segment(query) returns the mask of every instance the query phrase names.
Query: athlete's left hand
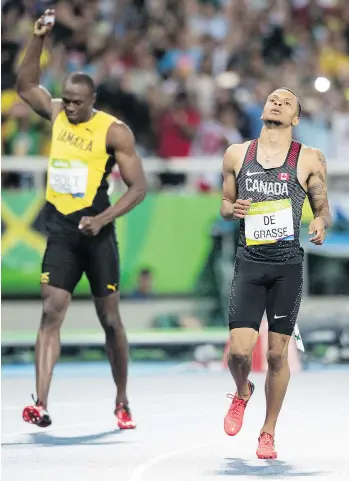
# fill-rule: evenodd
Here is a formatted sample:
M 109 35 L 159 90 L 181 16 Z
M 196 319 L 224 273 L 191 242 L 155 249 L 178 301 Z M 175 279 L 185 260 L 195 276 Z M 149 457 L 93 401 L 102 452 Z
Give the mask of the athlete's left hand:
M 91 236 L 97 236 L 103 226 L 102 222 L 96 217 L 82 217 L 79 224 L 79 230 L 81 230 L 83 234 Z
M 316 245 L 321 245 L 323 244 L 326 233 L 325 228 L 325 223 L 322 217 L 316 217 L 310 224 L 308 233 L 311 234 L 315 233 L 315 236 L 312 237 L 308 240 Z

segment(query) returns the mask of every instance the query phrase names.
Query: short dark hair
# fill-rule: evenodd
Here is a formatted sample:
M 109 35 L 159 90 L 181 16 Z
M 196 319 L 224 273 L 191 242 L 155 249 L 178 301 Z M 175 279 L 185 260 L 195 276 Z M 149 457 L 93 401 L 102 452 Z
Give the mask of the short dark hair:
M 300 117 L 302 112 L 302 106 L 299 98 L 296 93 L 292 90 L 286 87 L 281 87 L 277 90 L 285 90 L 291 93 L 296 97 L 297 101 L 297 116 Z
M 150 276 L 152 273 L 150 269 L 148 268 L 142 268 L 140 271 L 140 276 Z
M 72 73 L 66 78 L 64 84 L 68 81 L 72 83 L 73 84 L 83 84 L 87 86 L 91 93 L 92 95 L 95 91 L 95 86 L 92 78 L 88 75 L 84 73 L 80 72 L 75 72 L 73 73 Z

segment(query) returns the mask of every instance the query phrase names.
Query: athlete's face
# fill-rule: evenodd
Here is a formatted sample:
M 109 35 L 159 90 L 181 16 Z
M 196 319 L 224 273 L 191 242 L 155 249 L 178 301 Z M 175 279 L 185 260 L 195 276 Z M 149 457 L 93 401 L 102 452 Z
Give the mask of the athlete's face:
M 62 98 L 64 110 L 70 123 L 77 124 L 87 121 L 89 119 L 95 100 L 95 96 L 88 87 L 87 85 L 78 83 L 74 84 L 68 81 L 64 84 L 63 89 Z
M 265 105 L 261 119 L 265 122 L 270 122 L 277 126 L 278 125 L 286 127 L 297 125 L 299 121 L 297 99 L 290 91 L 280 89 L 275 91 L 269 96 Z

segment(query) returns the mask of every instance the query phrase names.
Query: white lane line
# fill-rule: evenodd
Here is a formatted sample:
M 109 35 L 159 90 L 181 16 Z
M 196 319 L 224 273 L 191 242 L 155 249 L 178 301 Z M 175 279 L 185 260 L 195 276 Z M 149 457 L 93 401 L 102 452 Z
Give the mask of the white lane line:
M 110 425 L 110 421 L 104 420 L 99 420 L 91 422 L 84 423 L 61 425 L 55 427 L 41 428 L 37 428 L 31 431 L 23 431 L 8 433 L 2 433 L 0 438 L 9 438 L 26 435 L 36 434 L 39 432 L 45 433 L 57 431 L 58 430 L 73 429 L 81 427 L 93 426 L 98 424 L 103 426 Z M 197 416 L 212 415 L 215 411 L 211 409 L 206 411 L 196 412 L 172 412 L 150 415 L 139 416 L 137 419 L 142 419 L 169 418 L 179 416 L 185 417 L 186 416 L 191 416 L 189 417 Z
M 143 478 L 147 471 L 155 465 L 169 458 L 181 455 L 195 450 L 200 448 L 204 448 L 212 445 L 214 442 L 211 441 L 210 443 L 203 443 L 192 446 L 181 450 L 168 452 L 164 454 L 155 457 L 139 465 L 131 474 L 129 481 L 142 481 Z

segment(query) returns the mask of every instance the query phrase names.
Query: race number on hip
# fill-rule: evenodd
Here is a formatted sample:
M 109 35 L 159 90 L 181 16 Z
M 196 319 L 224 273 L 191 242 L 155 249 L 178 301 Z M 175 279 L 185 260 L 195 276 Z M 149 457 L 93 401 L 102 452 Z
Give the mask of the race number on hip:
M 294 239 L 294 231 L 292 209 L 292 204 L 290 199 L 282 199 L 284 200 L 268 201 L 251 204 L 248 214 L 245 218 L 245 229 L 246 245 L 252 245 L 270 244 L 280 241 L 288 241 Z
M 84 197 L 87 188 L 88 178 L 88 168 L 86 163 L 78 160 L 62 160 L 52 159 L 49 166 L 49 184 L 52 190 L 61 194 L 69 194 L 75 197 Z

